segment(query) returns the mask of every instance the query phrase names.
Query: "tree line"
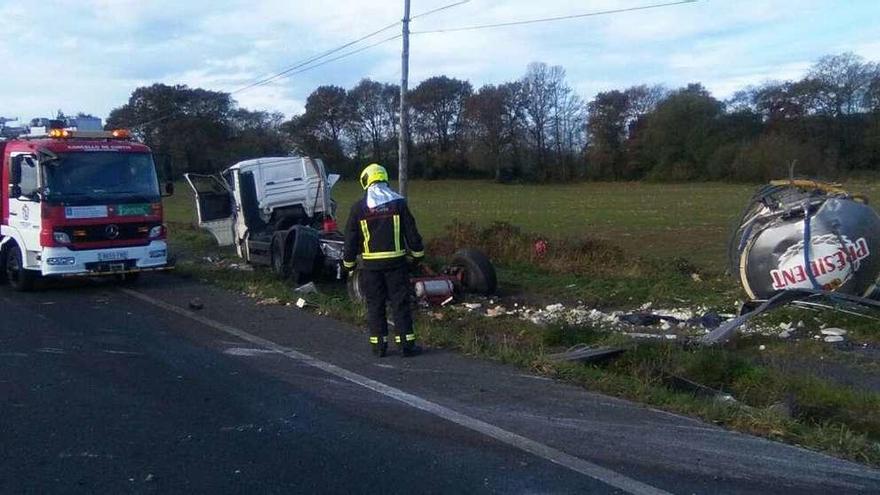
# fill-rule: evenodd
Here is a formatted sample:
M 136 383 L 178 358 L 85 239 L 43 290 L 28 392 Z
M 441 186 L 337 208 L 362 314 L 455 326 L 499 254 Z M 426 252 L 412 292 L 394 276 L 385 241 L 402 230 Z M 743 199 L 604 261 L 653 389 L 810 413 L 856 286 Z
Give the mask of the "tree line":
M 642 180 L 671 181 L 702 180 L 760 181 L 787 175 L 793 163 L 798 174 L 837 177 L 880 168 L 880 64 L 846 53 L 821 58 L 797 81 L 770 82 L 745 88 L 722 102 L 698 82 L 678 89 L 643 85 L 602 92 L 586 102 L 569 86 L 564 68 L 533 62 L 518 80 L 475 88 L 468 81 L 439 75 L 423 81 L 408 93 L 411 110 L 410 176 L 429 179 L 480 177 L 499 181 Z M 110 112 L 107 127 L 132 127 L 153 150 L 172 155 L 180 171 L 214 172 L 244 158 L 295 153 L 321 157 L 330 168 L 352 178 L 363 165 L 376 161 L 396 170 L 400 91 L 397 85 L 365 79 L 350 89 L 330 85 L 320 86 L 307 97 L 304 112 L 286 121 L 281 114 L 240 109 L 228 93 L 160 84 L 136 89 L 126 104 Z

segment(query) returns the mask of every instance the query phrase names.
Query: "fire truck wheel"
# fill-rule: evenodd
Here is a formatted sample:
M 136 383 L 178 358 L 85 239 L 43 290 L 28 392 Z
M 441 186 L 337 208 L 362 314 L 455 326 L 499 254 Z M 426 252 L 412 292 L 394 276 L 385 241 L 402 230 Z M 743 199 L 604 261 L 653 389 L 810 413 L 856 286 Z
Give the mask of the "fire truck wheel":
M 25 269 L 23 263 L 21 250 L 18 246 L 13 244 L 6 250 L 5 265 L 6 278 L 12 288 L 18 291 L 30 291 L 34 286 L 35 274 L 29 270 Z
M 487 295 L 494 293 L 497 287 L 497 276 L 493 265 L 486 255 L 479 251 L 474 249 L 463 249 L 455 253 L 451 262 L 451 266 L 462 271 L 462 280 L 461 284 L 463 292 Z

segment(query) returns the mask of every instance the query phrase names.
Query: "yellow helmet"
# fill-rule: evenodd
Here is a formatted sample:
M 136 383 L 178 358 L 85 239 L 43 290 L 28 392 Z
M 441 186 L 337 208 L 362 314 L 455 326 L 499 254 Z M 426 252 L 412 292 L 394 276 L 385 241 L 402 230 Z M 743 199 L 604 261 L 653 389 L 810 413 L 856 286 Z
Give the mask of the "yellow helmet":
M 372 184 L 378 182 L 386 182 L 389 180 L 387 170 L 382 166 L 376 163 L 373 163 L 364 168 L 360 176 L 360 184 L 365 190 Z

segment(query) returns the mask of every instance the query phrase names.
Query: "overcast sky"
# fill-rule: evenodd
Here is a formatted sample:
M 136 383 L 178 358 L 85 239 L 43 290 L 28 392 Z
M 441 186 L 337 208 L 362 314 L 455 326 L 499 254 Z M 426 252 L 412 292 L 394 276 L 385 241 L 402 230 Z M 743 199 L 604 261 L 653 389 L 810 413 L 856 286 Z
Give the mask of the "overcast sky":
M 0 56 L 5 70 L 0 82 L 0 116 L 25 118 L 53 115 L 58 108 L 70 114 L 81 111 L 105 117 L 112 108 L 123 105 L 134 88 L 158 82 L 230 91 L 394 22 L 401 17 L 403 0 L 42 0 L 38 1 L 0 0 L 1 35 Z M 870 60 L 880 61 L 880 0 L 704 0 L 691 4 L 550 23 L 467 32 L 414 35 L 412 39 L 411 86 L 434 74 L 469 79 L 475 86 L 517 79 L 532 60 L 564 66 L 570 83 L 587 100 L 600 91 L 644 83 L 674 87 L 698 81 L 722 98 L 745 86 L 772 79 L 797 79 L 821 55 L 852 51 Z M 400 39 L 318 68 L 234 95 L 242 107 L 283 112 L 288 116 L 300 112 L 306 96 L 320 84 L 333 84 L 350 87 L 363 77 L 392 82 L 400 80 Z M 466 4 L 412 21 L 414 31 L 565 15 L 661 3 L 665 0 L 472 0 Z M 413 15 L 443 6 L 456 0 L 413 0 Z M 388 31 L 369 41 L 378 41 L 395 33 Z

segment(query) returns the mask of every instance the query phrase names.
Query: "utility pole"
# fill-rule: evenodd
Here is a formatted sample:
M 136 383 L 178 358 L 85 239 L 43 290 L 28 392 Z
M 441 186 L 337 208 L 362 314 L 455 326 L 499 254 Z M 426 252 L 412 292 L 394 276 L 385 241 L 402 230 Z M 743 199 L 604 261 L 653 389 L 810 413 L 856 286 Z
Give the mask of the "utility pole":
M 407 196 L 408 182 L 408 152 L 409 130 L 409 116 L 406 98 L 408 90 L 409 54 L 409 42 L 410 0 L 404 0 L 404 16 L 402 20 L 402 58 L 400 96 L 400 118 L 399 141 L 399 193 L 405 197 Z

